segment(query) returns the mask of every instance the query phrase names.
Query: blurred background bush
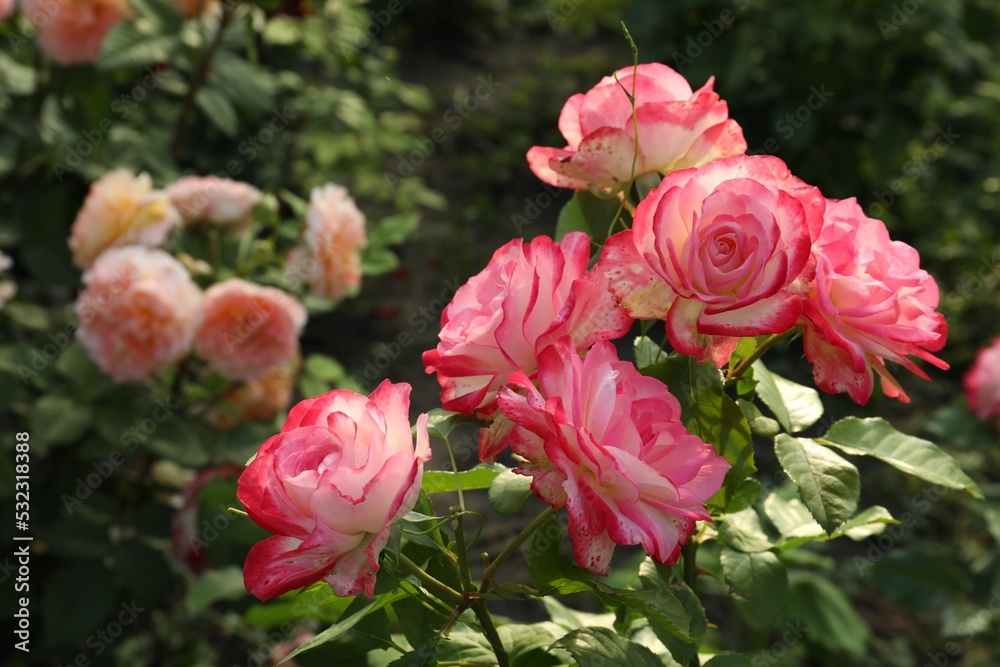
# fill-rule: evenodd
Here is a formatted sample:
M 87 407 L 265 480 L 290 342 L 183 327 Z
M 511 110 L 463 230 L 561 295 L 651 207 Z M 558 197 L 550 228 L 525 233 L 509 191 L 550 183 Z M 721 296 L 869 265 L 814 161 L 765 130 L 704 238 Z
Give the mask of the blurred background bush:
M 213 567 L 197 572 L 179 562 L 168 540 L 170 521 L 192 468 L 242 463 L 274 425 L 262 425 L 208 448 L 176 424 L 157 430 L 157 445 L 128 455 L 86 499 L 76 489 L 120 443 L 136 412 L 105 413 L 129 391 L 109 384 L 63 337 L 80 277 L 65 246 L 70 225 L 91 182 L 115 166 L 150 172 L 158 187 L 185 173 L 228 175 L 280 196 L 333 181 L 347 186 L 370 219 L 421 211 L 420 230 L 397 249 L 401 262 L 366 280 L 361 296 L 310 318 L 302 348 L 340 362 L 314 361 L 301 382 L 303 395 L 353 383 L 371 389 L 385 377 L 414 384 L 414 413 L 436 407 L 437 384 L 424 374 L 419 353 L 434 346 L 440 312 L 457 287 L 511 237 L 551 234 L 568 192 L 548 189 L 531 175 L 523 156 L 531 145 L 562 146 L 556 122 L 564 101 L 633 59 L 619 24 L 623 19 L 638 46 L 640 62 L 660 61 L 682 72 L 695 89 L 711 76 L 754 153 L 773 153 L 831 198 L 855 197 L 871 216 L 885 220 L 893 237 L 913 245 L 941 288 L 941 309 L 950 323 L 946 373 L 930 370 L 934 383 L 904 378 L 912 406 L 875 396 L 864 413 L 887 416 L 902 430 L 938 441 L 955 454 L 986 490 L 988 501 L 972 505 L 876 466 L 865 469 L 864 501 L 915 519 L 885 540 L 833 545 L 802 557 L 813 574 L 794 580 L 789 620 L 803 620 L 808 632 L 791 640 L 753 630 L 731 609 L 707 605 L 721 646 L 750 647 L 766 665 L 916 665 L 943 659 L 966 667 L 1000 665 L 1000 454 L 996 435 L 975 424 L 964 408 L 959 382 L 977 350 L 1000 332 L 1000 3 L 993 0 L 820 0 L 801 4 L 743 0 L 614 0 L 262 1 L 238 5 L 217 45 L 192 21 L 170 38 L 154 24 L 112 46 L 97 67 L 58 67 L 37 54 L 25 20 L 0 25 L 0 249 L 12 256 L 19 297 L 0 311 L 1 433 L 30 429 L 34 436 L 32 518 L 37 529 L 32 574 L 33 652 L 5 664 L 68 664 L 81 654 L 94 665 L 246 665 L 309 626 L 289 599 L 262 606 L 244 594 L 239 567 L 257 529 L 224 510 L 233 503 L 235 477 L 224 469 L 193 491 L 197 530 Z M 768 364 L 783 375 L 809 385 L 808 368 L 797 343 Z M 94 639 L 133 599 L 143 610 L 116 642 Z M 0 461 L 5 506 L 13 505 L 13 456 Z M 860 411 L 840 397 L 823 396 L 832 417 Z M 778 467 L 762 452 L 760 479 L 772 478 Z M 4 557 L 0 580 L 12 587 L 11 556 Z M 8 545 L 14 528 L 5 520 L 0 535 Z M 14 600 L 4 593 L 5 618 Z

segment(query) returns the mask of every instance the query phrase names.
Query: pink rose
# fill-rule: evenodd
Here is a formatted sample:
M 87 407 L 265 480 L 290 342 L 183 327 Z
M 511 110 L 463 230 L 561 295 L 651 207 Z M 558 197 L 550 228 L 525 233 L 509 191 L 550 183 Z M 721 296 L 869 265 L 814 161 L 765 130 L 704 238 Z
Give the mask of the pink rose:
M 514 373 L 497 398 L 502 414 L 516 424 L 504 440 L 525 462 L 520 463 L 516 472 L 532 477 L 532 490 L 540 499 L 558 509 L 566 505 L 569 516 L 569 532 L 578 564 L 598 574 L 607 575 L 614 544 L 641 544 L 647 554 L 662 564 L 674 563 L 698 520 L 711 520 L 703 504 L 718 491 L 731 464 L 682 425 L 680 404 L 661 381 L 640 375 L 630 363 L 619 361 L 613 344 L 599 341 L 581 360 L 571 339 L 565 336 L 539 354 L 538 389 L 523 372 Z
M 13 15 L 16 5 L 16 0 L 0 0 L 0 22 L 8 20 Z
M 720 157 L 744 154 L 747 147 L 740 126 L 728 117 L 728 107 L 712 89 L 714 76 L 696 93 L 679 73 L 662 64 L 651 63 L 620 69 L 613 77 L 606 77 L 588 93 L 572 95 L 566 103 L 559 118 L 559 128 L 569 145 L 564 149 L 535 146 L 527 154 L 529 165 L 538 178 L 552 185 L 580 190 L 593 186 L 606 190 L 619 190 L 629 182 L 634 170 L 635 176 L 656 172 L 665 174 L 678 169 L 700 166 Z M 634 85 L 635 119 L 638 123 L 638 143 L 634 128 L 632 103 L 628 100 Z
M 86 64 L 96 62 L 99 57 L 102 43 L 107 32 L 131 12 L 127 0 L 61 0 L 55 3 L 44 0 L 22 0 L 22 12 L 38 29 L 38 44 L 41 51 L 63 65 Z
M 180 216 L 170 203 L 169 197 L 165 192 L 153 189 L 149 175 L 144 173 L 137 176 L 127 170 L 119 169 L 107 173 L 93 185 L 72 226 L 69 242 L 76 266 L 86 269 L 108 248 L 134 245 L 159 246 L 166 242 L 174 228 L 180 224 Z
M 309 283 L 312 295 L 322 298 L 338 300 L 344 298 L 360 286 L 362 275 L 360 250 L 368 245 L 365 227 L 365 218 L 345 188 L 334 184 L 329 184 L 321 188 L 313 188 L 307 213 L 306 226 L 303 236 L 304 246 L 291 254 L 285 270 L 287 280 L 292 284 Z
M 256 188 L 246 183 L 213 176 L 206 177 L 185 177 L 177 180 L 165 190 L 172 204 L 182 217 L 185 223 L 208 222 L 239 227 L 252 221 L 254 210 L 261 199 L 262 193 Z
M 943 316 L 935 311 L 939 300 L 939 291 L 934 279 L 919 267 L 919 256 L 916 250 L 904 243 L 891 240 L 884 223 L 865 216 L 855 198 L 840 201 L 828 200 L 822 230 L 813 247 L 816 264 L 816 274 L 804 306 L 804 346 L 807 359 L 813 363 L 813 374 L 818 387 L 829 393 L 847 392 L 860 405 L 867 403 L 873 389 L 873 370 L 879 374 L 885 394 L 909 403 L 907 395 L 886 368 L 885 360 L 894 361 L 926 380 L 927 375 L 908 358 L 911 354 L 945 370 L 949 365 L 930 353 L 941 349 L 946 341 L 947 325 Z
M 727 362 L 740 337 L 780 333 L 794 326 L 802 311 L 801 294 L 810 275 L 810 244 L 821 228 L 824 199 L 817 189 L 794 177 L 780 159 L 768 156 L 738 156 L 717 160 L 701 168 L 673 172 L 637 206 L 633 229 L 615 235 L 606 243 L 598 269 L 610 278 L 612 291 L 633 316 L 665 318 L 668 338 L 676 351 L 703 359 L 710 358 L 719 368 Z
M 964 378 L 964 387 L 969 408 L 983 421 L 993 420 L 1000 426 L 1000 337 L 996 337 L 989 346 L 980 350 L 977 355 L 974 364 Z
M 335 596 L 373 595 L 379 555 L 387 541 L 392 524 L 413 509 L 418 497 L 424 464 L 430 457 L 426 414 L 418 416 L 415 450 L 408 417 L 410 385 L 385 381 L 368 397 L 340 389 L 303 401 L 293 408 L 280 433 L 266 441 L 239 480 L 238 495 L 253 521 L 276 535 L 254 546 L 248 555 L 243 575 L 248 592 L 264 600 L 321 580 L 331 584 Z
M 498 249 L 485 269 L 461 287 L 443 313 L 439 344 L 436 349 L 424 352 L 423 360 L 428 373 L 435 372 L 442 387 L 441 400 L 445 409 L 466 413 L 492 411 L 497 391 L 514 371 L 521 370 L 530 375 L 534 373 L 537 353 L 560 336 L 570 334 L 578 350 L 584 350 L 598 341 L 616 338 L 627 332 L 633 322 L 624 311 L 617 307 L 604 279 L 587 272 L 590 253 L 590 240 L 584 233 L 568 233 L 560 244 L 545 236 L 537 237 L 529 245 L 517 238 Z
M 202 323 L 195 338 L 195 352 L 221 374 L 234 379 L 251 380 L 262 377 L 272 368 L 292 360 L 298 352 L 298 337 L 307 320 L 306 310 L 294 297 L 276 288 L 261 286 L 235 277 L 208 288 L 205 294 Z
M 109 250 L 83 275 L 83 282 L 86 287 L 77 300 L 76 313 L 79 320 L 77 338 L 104 373 L 119 382 L 139 381 L 169 368 L 188 354 L 201 316 L 202 293 L 179 262 L 162 250 L 134 246 Z

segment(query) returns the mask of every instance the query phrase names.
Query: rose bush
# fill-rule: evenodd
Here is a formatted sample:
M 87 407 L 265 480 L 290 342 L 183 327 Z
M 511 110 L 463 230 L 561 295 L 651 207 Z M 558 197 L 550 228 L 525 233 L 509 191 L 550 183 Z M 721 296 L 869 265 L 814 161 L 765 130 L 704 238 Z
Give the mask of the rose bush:
M 579 350 L 586 349 L 596 342 L 621 336 L 631 325 L 632 319 L 615 304 L 602 277 L 588 272 L 590 241 L 583 233 L 571 233 L 560 244 L 547 237 L 538 237 L 528 244 L 519 239 L 509 242 L 496 251 L 486 268 L 459 288 L 442 315 L 441 341 L 436 349 L 424 353 L 423 360 L 427 372 L 435 372 L 442 387 L 441 402 L 446 409 L 466 413 L 494 411 L 496 392 L 517 369 L 533 375 L 538 353 L 561 336 L 569 334 Z
M 416 447 L 408 418 L 410 385 L 393 384 L 386 380 L 368 397 L 340 389 L 299 403 L 290 413 L 280 433 L 266 441 L 240 478 L 238 494 L 253 521 L 276 535 L 252 547 L 243 572 L 247 589 L 260 599 L 268 599 L 321 579 L 331 585 L 336 596 L 373 595 L 379 553 L 386 544 L 391 525 L 414 507 L 420 487 L 424 462 L 430 458 L 426 415 L 421 415 L 416 422 Z
M 682 75 L 662 64 L 651 63 L 623 69 L 603 79 L 587 93 L 574 95 L 566 102 L 559 119 L 559 128 L 568 143 L 565 149 L 534 146 L 527 154 L 529 166 L 538 178 L 554 186 L 583 190 L 593 187 L 613 191 L 620 190 L 636 176 L 704 165 L 717 158 L 743 154 L 747 147 L 741 128 L 734 120 L 728 118 L 728 106 L 713 90 L 714 76 L 695 93 Z

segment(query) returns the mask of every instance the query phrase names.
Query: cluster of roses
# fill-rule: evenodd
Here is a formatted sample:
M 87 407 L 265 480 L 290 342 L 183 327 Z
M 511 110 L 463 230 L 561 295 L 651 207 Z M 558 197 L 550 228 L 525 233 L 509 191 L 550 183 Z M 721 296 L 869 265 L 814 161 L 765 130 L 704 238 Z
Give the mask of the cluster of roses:
M 40 51 L 62 65 L 70 65 L 94 63 L 98 60 L 103 40 L 107 33 L 122 20 L 132 16 L 133 12 L 127 0 L 19 0 L 0 0 L 0 22 L 9 19 L 18 7 L 37 30 L 37 43 Z M 219 0 L 168 0 L 185 18 L 197 17 L 216 4 Z
M 911 246 L 891 240 L 883 223 L 866 217 L 855 200 L 833 201 L 791 174 L 778 158 L 747 156 L 744 135 L 709 82 L 695 93 L 679 74 L 659 63 L 624 69 L 568 100 L 558 120 L 567 148 L 531 148 L 527 161 L 545 183 L 619 198 L 625 208 L 636 177 L 663 179 L 634 210 L 632 227 L 610 237 L 590 270 L 591 238 L 573 231 L 558 242 L 543 235 L 526 244 L 519 238 L 499 248 L 485 269 L 460 288 L 443 314 L 439 346 L 423 355 L 426 370 L 437 374 L 444 408 L 491 421 L 480 437 L 480 459 L 490 462 L 508 447 L 519 457 L 517 472 L 531 477 L 534 494 L 555 508 L 567 507 L 569 532 L 578 564 L 606 575 L 614 545 L 640 544 L 658 562 L 673 563 L 699 520 L 711 519 L 703 504 L 720 488 L 729 463 L 682 425 L 679 403 L 661 381 L 641 375 L 631 363 L 620 361 L 611 340 L 625 335 L 635 319 L 662 319 L 672 348 L 722 368 L 743 336 L 781 335 L 800 325 L 819 388 L 867 402 L 877 373 L 887 395 L 909 400 L 884 363 L 891 360 L 926 378 L 910 355 L 947 369 L 932 353 L 945 343 L 946 322 L 936 311 L 939 291 Z M 385 382 L 368 398 L 337 390 L 295 407 L 281 433 L 268 440 L 240 479 L 239 496 L 253 520 L 277 535 L 252 548 L 244 572 L 248 590 L 264 599 L 323 578 L 337 595 L 372 594 L 378 554 L 393 523 L 412 508 L 427 452 L 426 415 L 418 418 L 416 450 L 407 423 L 409 386 Z
M 194 351 L 212 370 L 230 379 L 247 382 L 230 398 L 250 411 L 246 418 L 256 418 L 254 406 L 269 405 L 282 410 L 289 402 L 300 333 L 307 319 L 306 309 L 295 296 L 275 287 L 264 286 L 234 276 L 201 290 L 184 264 L 198 271 L 199 263 L 188 255 L 174 256 L 161 248 L 179 228 L 207 222 L 233 234 L 247 234 L 263 194 L 248 184 L 216 177 L 183 177 L 162 191 L 153 188 L 149 176 L 116 169 L 95 183 L 74 222 L 69 241 L 75 264 L 85 271 L 76 307 L 79 324 L 76 337 L 105 374 L 120 382 L 136 382 L 173 367 Z M 357 288 L 361 280 L 360 248 L 366 244 L 365 219 L 344 188 L 331 184 L 313 191 L 307 212 L 302 244 L 291 252 L 284 274 L 293 287 L 308 284 L 314 296 L 338 300 Z

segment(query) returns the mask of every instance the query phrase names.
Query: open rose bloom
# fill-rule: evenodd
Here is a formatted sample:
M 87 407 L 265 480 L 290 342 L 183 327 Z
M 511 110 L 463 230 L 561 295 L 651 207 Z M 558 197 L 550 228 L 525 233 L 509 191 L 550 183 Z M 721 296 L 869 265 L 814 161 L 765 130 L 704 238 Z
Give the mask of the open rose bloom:
M 16 0 L 0 0 L 0 22 L 8 20 L 13 15 L 16 5 Z
M 339 300 L 345 298 L 360 286 L 362 278 L 361 249 L 367 246 L 367 235 L 365 227 L 365 216 L 358 208 L 346 189 L 339 185 L 330 184 L 312 191 L 303 236 L 304 246 L 291 253 L 286 268 L 286 277 L 293 282 L 304 282 L 309 284 L 311 293 L 320 298 Z
M 234 278 L 212 286 L 205 293 L 203 319 L 195 339 L 195 351 L 221 374 L 234 379 L 251 380 L 265 376 L 272 368 L 290 362 L 298 353 L 298 337 L 307 319 L 306 309 L 294 297 L 276 288 L 263 286 Z
M 179 212 L 185 223 L 208 222 L 239 228 L 252 221 L 254 210 L 262 196 L 260 190 L 246 183 L 213 176 L 206 177 L 186 177 L 179 179 L 165 189 L 174 208 Z
M 81 268 L 87 268 L 108 248 L 136 245 L 155 247 L 165 243 L 174 229 L 180 224 L 181 218 L 164 191 L 154 190 L 149 175 L 144 173 L 137 176 L 127 170 L 119 169 L 107 173 L 93 185 L 72 226 L 69 243 L 75 264 Z
M 906 393 L 884 365 L 886 360 L 894 362 L 923 378 L 929 377 L 908 357 L 912 355 L 945 370 L 949 365 L 930 353 L 940 350 L 946 341 L 947 325 L 943 316 L 935 311 L 939 300 L 939 290 L 933 278 L 919 267 L 919 254 L 906 243 L 891 240 L 884 224 L 865 215 L 854 198 L 828 202 L 822 230 L 813 248 L 816 264 L 815 276 L 804 309 L 804 345 L 807 359 L 812 362 L 814 378 L 819 388 L 830 393 L 847 392 L 857 403 L 864 405 L 873 393 L 873 371 L 878 374 L 885 394 L 909 403 Z
M 40 50 L 62 65 L 87 64 L 97 62 L 105 34 L 131 12 L 127 0 L 60 0 L 56 3 L 43 0 L 22 0 L 22 12 L 38 29 L 38 45 Z
M 188 354 L 201 317 L 202 293 L 179 262 L 162 250 L 135 246 L 108 250 L 83 276 L 84 289 L 76 302 L 76 313 L 79 320 L 78 339 L 103 372 L 119 382 L 139 381 L 169 368 Z
M 599 342 L 581 359 L 571 338 L 565 336 L 539 354 L 538 387 L 522 372 L 513 374 L 497 400 L 504 415 L 516 425 L 503 441 L 525 460 L 516 471 L 532 477 L 532 490 L 544 501 L 557 509 L 565 506 L 569 514 L 569 532 L 578 564 L 598 574 L 607 575 L 614 544 L 641 544 L 647 554 L 659 562 L 672 565 L 692 533 L 696 521 L 711 519 L 703 504 L 719 489 L 730 464 L 682 425 L 680 404 L 661 381 L 640 375 L 631 363 L 619 361 L 614 347 L 609 342 Z
M 987 347 L 980 350 L 977 355 L 973 365 L 964 378 L 964 385 L 968 406 L 982 421 L 993 421 L 1000 429 L 1000 336 Z
M 795 325 L 802 312 L 802 295 L 811 276 L 810 247 L 821 227 L 825 201 L 819 191 L 792 175 L 781 160 L 768 156 L 739 156 L 717 160 L 702 168 L 670 173 L 637 207 L 633 228 L 609 238 L 597 268 L 609 278 L 615 295 L 638 318 L 665 318 L 668 338 L 677 351 L 724 366 L 741 337 L 781 333 Z
M 559 118 L 559 128 L 568 143 L 564 149 L 535 146 L 527 154 L 529 165 L 539 179 L 554 186 L 585 190 L 590 187 L 612 191 L 619 190 L 630 181 L 634 171 L 635 176 L 658 172 L 664 174 L 679 169 L 704 165 L 717 158 L 743 154 L 748 148 L 739 125 L 728 117 L 728 107 L 713 90 L 714 77 L 695 93 L 682 75 L 662 64 L 651 63 L 621 69 L 614 76 L 606 77 L 588 93 L 572 95 L 566 103 Z M 638 153 L 636 149 L 636 123 L 638 127 Z M 629 97 L 634 92 L 635 110 Z
M 424 353 L 423 360 L 428 372 L 436 372 L 442 388 L 441 399 L 445 409 L 470 414 L 477 411 L 493 412 L 496 393 L 514 371 L 521 370 L 530 375 L 535 371 L 537 353 L 563 335 L 570 335 L 578 349 L 583 350 L 597 342 L 622 336 L 630 327 L 633 321 L 614 301 L 602 276 L 589 274 L 590 240 L 584 233 L 572 232 L 559 244 L 548 237 L 538 237 L 528 245 L 518 238 L 499 248 L 485 269 L 460 288 L 442 314 L 442 328 L 438 348 Z
M 410 385 L 384 382 L 368 397 L 338 389 L 300 403 L 293 408 L 280 433 L 266 441 L 239 480 L 238 496 L 253 521 L 276 535 L 252 547 L 243 574 L 247 591 L 264 600 L 321 580 L 330 584 L 336 596 L 373 595 L 379 555 L 387 541 L 392 524 L 414 508 L 419 493 L 424 464 L 430 457 L 426 414 L 418 417 L 415 448 L 408 417 Z

